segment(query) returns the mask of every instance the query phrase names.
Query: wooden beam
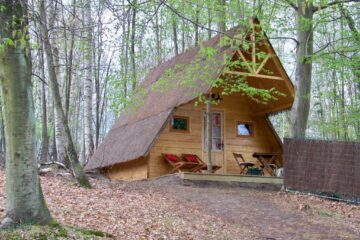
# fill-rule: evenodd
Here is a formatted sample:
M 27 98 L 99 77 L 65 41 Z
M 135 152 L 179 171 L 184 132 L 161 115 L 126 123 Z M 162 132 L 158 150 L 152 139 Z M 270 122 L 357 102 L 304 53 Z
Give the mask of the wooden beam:
M 259 74 L 259 73 L 262 69 L 268 60 L 271 56 L 271 54 L 268 54 L 261 64 L 260 65 L 256 71 L 255 74 Z
M 254 70 L 253 69 L 249 64 L 245 57 L 241 51 L 242 50 L 237 50 L 238 55 L 239 55 L 244 62 L 245 62 L 246 66 L 248 69 L 250 73 L 254 73 Z
M 233 71 L 224 71 L 225 74 L 230 74 L 243 76 L 250 77 L 262 78 L 266 79 L 277 80 L 285 80 L 282 77 L 266 75 L 261 74 L 249 73 Z

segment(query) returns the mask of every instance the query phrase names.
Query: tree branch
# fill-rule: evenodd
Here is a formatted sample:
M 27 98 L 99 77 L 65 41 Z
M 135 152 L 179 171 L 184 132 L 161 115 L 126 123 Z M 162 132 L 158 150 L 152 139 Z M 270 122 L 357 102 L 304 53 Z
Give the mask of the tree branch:
M 352 34 L 356 41 L 360 44 L 360 34 L 356 27 L 356 23 L 355 22 L 351 16 L 348 10 L 344 8 L 345 7 L 341 4 L 339 4 L 339 7 L 341 14 L 345 19 Z
M 48 86 L 47 82 L 42 78 L 38 75 L 34 73 L 31 74 L 36 77 L 46 85 Z
M 355 2 L 360 2 L 360 0 L 338 0 L 331 2 L 324 5 L 314 6 L 313 8 L 313 12 L 316 12 L 323 9 L 327 8 L 334 5 L 346 3 Z
M 221 34 L 226 35 L 228 36 L 229 35 L 225 32 L 209 28 L 194 21 L 178 12 L 178 11 L 171 6 L 164 0 L 160 0 L 161 4 L 163 4 L 165 6 L 176 15 L 181 18 L 195 25 L 204 30 L 206 30 Z
M 269 39 L 279 39 L 292 40 L 296 43 L 296 47 L 294 48 L 298 48 L 299 43 L 298 40 L 292 37 L 269 37 Z
M 298 9 L 298 7 L 290 0 L 283 0 L 284 2 L 290 5 L 293 9 L 297 11 Z

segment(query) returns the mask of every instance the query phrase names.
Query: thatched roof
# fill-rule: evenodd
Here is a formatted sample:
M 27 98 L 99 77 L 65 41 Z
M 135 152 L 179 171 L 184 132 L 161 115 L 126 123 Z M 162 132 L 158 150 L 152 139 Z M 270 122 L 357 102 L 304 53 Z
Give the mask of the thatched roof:
M 221 73 L 225 63 L 224 59 L 225 55 L 232 56 L 236 50 L 229 46 L 223 47 L 220 46 L 220 37 L 219 35 L 203 43 L 203 47 L 210 47 L 217 50 L 215 57 L 211 61 L 201 56 L 199 47 L 194 47 L 152 69 L 138 89 L 138 99 L 141 100 L 137 107 L 130 108 L 120 115 L 118 120 L 105 138 L 84 169 L 88 170 L 101 168 L 137 159 L 148 154 L 157 137 L 166 124 L 176 108 L 195 99 L 201 93 L 208 93 L 212 85 L 206 82 L 209 78 L 216 78 Z M 170 83 L 171 87 L 164 91 L 153 91 L 154 86 L 163 80 L 165 82 Z M 227 35 L 232 36 L 238 33 L 238 29 L 228 30 Z M 195 84 L 186 83 L 188 77 L 196 79 Z M 143 97 L 142 92 L 146 93 Z M 192 68 L 190 72 L 187 69 Z

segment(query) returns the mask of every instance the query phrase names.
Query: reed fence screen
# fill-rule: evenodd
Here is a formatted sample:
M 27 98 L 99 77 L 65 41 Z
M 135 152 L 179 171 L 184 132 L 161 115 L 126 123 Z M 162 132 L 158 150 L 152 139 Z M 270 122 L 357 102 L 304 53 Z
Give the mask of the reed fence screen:
M 345 142 L 335 141 L 313 140 L 284 139 L 284 183 L 285 187 L 296 190 L 313 192 L 330 193 L 339 194 L 348 197 L 360 197 L 360 142 Z

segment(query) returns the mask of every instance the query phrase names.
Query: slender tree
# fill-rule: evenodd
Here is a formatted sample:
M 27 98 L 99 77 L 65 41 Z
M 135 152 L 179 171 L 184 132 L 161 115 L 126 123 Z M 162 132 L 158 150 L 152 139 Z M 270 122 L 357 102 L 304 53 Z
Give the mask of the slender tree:
M 85 144 L 84 142 L 85 152 L 85 158 L 82 163 L 84 166 L 92 155 L 94 150 L 93 129 L 93 118 L 92 107 L 93 103 L 92 99 L 93 93 L 93 25 L 91 13 L 91 1 L 86 1 L 85 5 L 84 18 L 86 34 L 86 42 L 85 57 L 86 65 L 85 67 L 86 71 L 84 85 L 84 97 L 85 101 L 84 116 L 84 136 Z
M 80 186 L 85 187 L 91 187 L 90 183 L 84 172 L 82 167 L 79 162 L 78 156 L 73 142 L 70 130 L 62 105 L 59 88 L 58 84 L 57 77 L 55 70 L 55 65 L 53 61 L 53 56 L 52 49 L 48 34 L 47 20 L 45 4 L 45 0 L 41 0 L 40 5 L 41 33 L 42 39 L 44 42 L 44 48 L 45 50 L 50 82 L 51 90 L 54 100 L 55 107 L 61 121 L 62 125 L 64 128 L 64 134 L 66 138 L 66 148 L 69 161 L 74 175 L 78 182 Z
M 1 48 L 0 53 L 0 74 L 2 94 L 4 103 L 5 117 L 5 135 L 7 143 L 6 154 L 6 190 L 7 194 L 6 203 L 6 214 L 1 223 L 1 228 L 5 228 L 15 225 L 27 223 L 44 224 L 49 224 L 52 220 L 44 199 L 40 184 L 35 153 L 35 122 L 31 80 L 32 70 L 28 32 L 27 14 L 26 9 L 27 5 L 26 1 L 4 0 L 0 0 L 0 18 L 1 22 L 0 29 Z
M 131 30 L 131 34 L 130 39 L 131 43 L 130 54 L 131 59 L 132 77 L 132 91 L 134 91 L 137 83 L 136 64 L 135 48 L 136 34 L 136 25 L 137 7 L 137 0 L 134 0 L 132 3 L 132 11 Z

